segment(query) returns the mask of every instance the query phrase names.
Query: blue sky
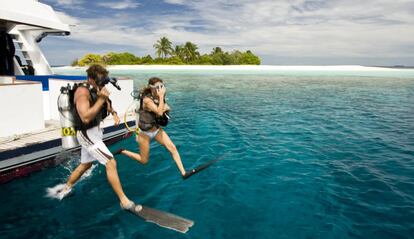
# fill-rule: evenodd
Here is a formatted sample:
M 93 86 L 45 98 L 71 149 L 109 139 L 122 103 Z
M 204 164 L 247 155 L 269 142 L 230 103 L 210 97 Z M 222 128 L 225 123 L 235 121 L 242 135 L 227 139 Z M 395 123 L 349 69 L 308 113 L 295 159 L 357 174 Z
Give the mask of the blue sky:
M 82 56 L 87 53 L 106 53 L 111 51 L 120 52 L 128 51 L 140 56 L 149 54 L 154 55 L 153 44 L 161 37 L 166 36 L 175 44 L 182 44 L 188 40 L 198 44 L 201 53 L 209 53 L 214 46 L 221 46 L 225 51 L 240 50 L 251 50 L 262 58 L 262 64 L 291 65 L 321 65 L 344 64 L 379 65 L 414 65 L 414 0 L 342 0 L 325 1 L 321 0 L 241 0 L 138 0 L 100 1 L 78 0 L 39 0 L 53 7 L 62 21 L 72 25 L 72 34 L 68 37 L 49 37 L 43 40 L 40 45 L 51 65 L 68 64 L 74 59 Z

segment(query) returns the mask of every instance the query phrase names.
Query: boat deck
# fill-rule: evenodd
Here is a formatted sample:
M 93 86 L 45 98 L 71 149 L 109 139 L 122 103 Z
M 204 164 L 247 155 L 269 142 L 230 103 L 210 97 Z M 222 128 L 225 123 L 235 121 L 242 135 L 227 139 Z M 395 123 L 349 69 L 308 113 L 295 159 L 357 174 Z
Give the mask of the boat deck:
M 60 125 L 58 121 L 51 120 L 46 122 L 46 126 L 44 129 L 24 134 L 16 135 L 8 137 L 0 137 L 0 152 L 11 150 L 28 146 L 28 145 L 37 144 L 61 138 L 61 129 Z M 103 123 L 103 127 L 107 127 L 113 125 L 113 121 L 112 116 L 108 116 Z M 132 114 L 128 114 L 127 117 L 127 122 L 135 120 Z M 123 120 L 121 118 L 121 124 L 123 124 Z
M 4 137 L 0 138 L 0 152 L 14 149 L 27 146 L 33 144 L 40 143 L 56 139 L 60 137 L 60 127 L 59 122 L 55 121 L 47 121 L 45 129 L 24 134 L 9 136 L 11 137 Z

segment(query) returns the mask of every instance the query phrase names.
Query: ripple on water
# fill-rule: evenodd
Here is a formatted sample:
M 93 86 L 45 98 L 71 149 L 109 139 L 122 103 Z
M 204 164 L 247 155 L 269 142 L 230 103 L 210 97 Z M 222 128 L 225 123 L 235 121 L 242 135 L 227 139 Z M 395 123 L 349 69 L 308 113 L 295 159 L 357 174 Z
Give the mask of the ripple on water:
M 98 166 L 75 187 L 74 195 L 59 202 L 45 197 L 45 189 L 64 181 L 77 164 L 80 156 L 72 155 L 72 160 L 57 167 L 40 172 L 0 187 L 0 237 L 69 238 L 297 238 L 410 238 L 414 233 L 414 112 L 412 106 L 414 102 L 414 81 L 410 79 L 396 79 L 361 77 L 287 77 L 267 75 L 177 74 L 156 73 L 168 83 L 168 101 L 172 108 L 171 121 L 166 130 L 179 149 L 184 165 L 189 168 L 222 155 L 224 159 L 184 182 L 169 154 L 163 147 L 152 144 L 149 164 L 144 166 L 123 156 L 117 157 L 118 169 L 125 192 L 135 201 L 193 219 L 196 223 L 187 235 L 182 235 L 139 220 L 135 217 L 120 210 L 117 200 L 107 182 L 104 167 Z M 137 151 L 137 143 L 131 138 L 113 145 L 111 150 L 122 146 Z M 150 73 L 125 72 L 136 78 L 136 86 L 142 86 Z

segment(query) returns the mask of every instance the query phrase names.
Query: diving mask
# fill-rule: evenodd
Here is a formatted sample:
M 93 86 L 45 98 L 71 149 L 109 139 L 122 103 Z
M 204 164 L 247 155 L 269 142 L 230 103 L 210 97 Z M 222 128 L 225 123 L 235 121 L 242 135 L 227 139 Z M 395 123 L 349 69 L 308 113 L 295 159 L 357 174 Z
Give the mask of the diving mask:
M 154 85 L 149 85 L 149 87 L 153 89 L 159 90 L 166 87 L 165 86 L 163 83 L 159 82 Z

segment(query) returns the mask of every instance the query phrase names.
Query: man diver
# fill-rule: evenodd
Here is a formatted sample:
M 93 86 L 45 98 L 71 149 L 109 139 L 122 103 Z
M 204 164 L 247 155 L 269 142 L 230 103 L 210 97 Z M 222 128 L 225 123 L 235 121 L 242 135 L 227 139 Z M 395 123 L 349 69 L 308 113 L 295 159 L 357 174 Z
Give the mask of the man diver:
M 73 100 L 74 108 L 73 113 L 75 124 L 75 128 L 77 131 L 77 138 L 81 147 L 81 161 L 77 168 L 72 172 L 65 185 L 57 189 L 58 198 L 62 199 L 71 192 L 72 188 L 84 173 L 91 167 L 93 162 L 96 161 L 105 166 L 108 181 L 114 191 L 118 197 L 122 208 L 129 209 L 134 206 L 133 202 L 129 200 L 123 191 L 121 183 L 118 175 L 116 162 L 112 154 L 103 142 L 103 131 L 100 127 L 101 121 L 110 113 L 114 115 L 115 126 L 119 125 L 119 119 L 116 112 L 112 107 L 109 98 L 110 93 L 101 82 L 108 76 L 108 71 L 101 65 L 96 64 L 90 66 L 87 70 L 88 81 L 78 85 L 74 93 Z

